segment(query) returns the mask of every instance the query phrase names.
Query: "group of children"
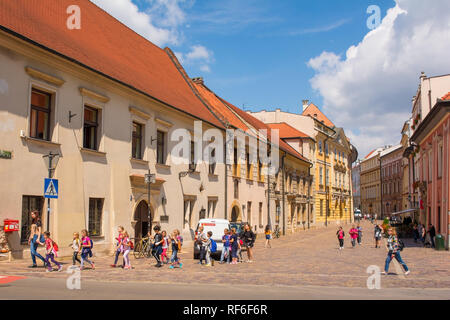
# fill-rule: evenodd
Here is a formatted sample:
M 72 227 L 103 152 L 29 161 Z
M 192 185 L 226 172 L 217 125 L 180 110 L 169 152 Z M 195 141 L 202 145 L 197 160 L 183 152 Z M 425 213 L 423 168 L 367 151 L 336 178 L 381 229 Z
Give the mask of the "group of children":
M 162 267 L 163 264 L 171 264 L 169 268 L 171 269 L 178 268 L 183 268 L 178 255 L 182 247 L 183 239 L 180 234 L 179 230 L 175 229 L 169 237 L 166 231 L 161 231 L 159 226 L 155 226 L 153 229 L 155 233 L 154 237 L 149 232 L 144 240 L 151 242 L 151 251 L 152 255 L 157 261 L 155 267 Z M 130 252 L 134 246 L 133 242 L 130 240 L 128 232 L 120 225 L 118 228 L 118 236 L 116 239 L 115 260 L 111 267 L 117 267 L 117 262 L 121 253 L 123 256 L 123 268 L 128 270 L 132 268 L 129 257 Z M 170 260 L 168 256 L 168 248 L 171 247 L 172 254 Z
M 358 224 L 356 228 L 353 224 L 352 227 L 349 231 L 351 242 L 353 249 L 356 245 L 356 241 L 359 245 L 361 245 L 362 239 L 362 227 Z M 336 234 L 339 242 L 339 250 L 340 250 L 344 249 L 344 243 L 345 233 L 342 226 L 340 226 Z
M 93 256 L 92 250 L 93 246 L 93 242 L 88 235 L 88 231 L 84 228 L 81 232 L 81 240 L 80 235 L 77 231 L 73 233 L 73 240 L 71 246 L 73 250 L 73 257 L 72 255 L 73 266 L 75 266 L 77 261 L 80 263 L 80 269 L 83 270 L 84 268 L 85 262 L 89 263 L 94 270 L 95 268 L 94 262 L 89 259 Z M 79 253 L 81 257 L 81 262 L 78 257 Z

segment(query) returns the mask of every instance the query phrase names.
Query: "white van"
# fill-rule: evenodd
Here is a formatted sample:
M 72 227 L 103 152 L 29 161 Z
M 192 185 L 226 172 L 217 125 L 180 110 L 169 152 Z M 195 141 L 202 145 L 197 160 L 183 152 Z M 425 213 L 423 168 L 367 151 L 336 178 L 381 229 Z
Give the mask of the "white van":
M 224 234 L 224 229 L 230 230 L 230 222 L 225 219 L 201 219 L 198 223 L 195 231 L 194 252 L 194 259 L 199 259 L 199 255 L 200 251 L 199 246 L 196 242 L 198 235 L 198 230 L 200 226 L 204 226 L 204 233 L 206 234 L 210 231 L 213 233 L 212 238 L 217 244 L 217 251 L 215 255 L 221 254 L 223 247 L 222 238 Z

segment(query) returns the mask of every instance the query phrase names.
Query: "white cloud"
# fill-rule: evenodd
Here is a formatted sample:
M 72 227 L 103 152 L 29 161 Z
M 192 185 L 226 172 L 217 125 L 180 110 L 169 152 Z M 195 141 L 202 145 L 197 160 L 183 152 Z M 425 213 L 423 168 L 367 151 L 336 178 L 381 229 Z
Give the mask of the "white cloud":
M 309 61 L 308 65 L 316 71 L 315 76 L 310 80 L 312 87 L 324 97 L 324 110 L 337 126 L 343 126 L 357 147 L 361 157 L 380 145 L 399 143 L 402 123 L 407 120 L 411 111 L 411 98 L 416 92 L 421 71 L 425 71 L 428 76 L 450 73 L 450 1 L 446 0 L 425 1 L 421 0 L 396 0 L 396 6 L 390 9 L 378 28 L 367 33 L 360 43 L 349 48 L 344 57 L 334 53 L 325 52 Z
M 210 63 L 214 62 L 213 52 L 209 50 L 205 47 L 201 45 L 195 45 L 190 48 L 190 51 L 185 54 L 180 52 L 175 52 L 175 54 L 179 60 L 183 64 L 197 66 L 199 70 L 207 73 L 211 72 Z
M 130 0 L 89 0 L 97 5 L 136 32 L 159 46 L 163 46 L 167 44 L 179 44 L 181 35 L 176 27 L 183 21 L 183 15 L 180 8 L 177 8 L 177 1 L 163 0 L 159 0 L 151 1 L 152 7 L 150 7 L 148 12 L 140 11 L 138 7 Z
M 202 60 L 209 62 L 212 58 L 212 52 L 211 52 L 205 47 L 200 45 L 196 45 L 191 47 L 191 51 L 186 54 L 187 61 Z
M 200 65 L 200 70 L 207 73 L 210 73 L 211 71 L 210 67 L 207 65 L 202 65 L 201 67 Z

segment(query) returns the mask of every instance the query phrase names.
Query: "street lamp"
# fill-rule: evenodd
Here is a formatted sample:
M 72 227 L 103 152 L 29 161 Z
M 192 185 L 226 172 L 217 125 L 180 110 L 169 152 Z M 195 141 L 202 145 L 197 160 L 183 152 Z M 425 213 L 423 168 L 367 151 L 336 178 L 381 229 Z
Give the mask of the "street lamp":
M 148 232 L 151 232 L 151 213 L 150 204 L 151 184 L 156 182 L 156 174 L 151 174 L 150 169 L 148 170 L 148 174 L 145 175 L 145 183 L 147 184 L 148 196 Z M 143 235 L 142 235 L 143 237 L 145 236 Z
M 48 178 L 51 179 L 53 175 L 53 173 L 56 169 L 58 162 L 59 162 L 60 154 L 57 153 L 55 154 L 50 151 L 49 154 L 43 156 L 43 159 L 48 158 L 47 166 L 48 170 Z M 51 207 L 50 202 L 50 198 L 47 198 L 47 216 L 46 220 L 47 230 L 48 232 L 50 229 L 50 213 Z

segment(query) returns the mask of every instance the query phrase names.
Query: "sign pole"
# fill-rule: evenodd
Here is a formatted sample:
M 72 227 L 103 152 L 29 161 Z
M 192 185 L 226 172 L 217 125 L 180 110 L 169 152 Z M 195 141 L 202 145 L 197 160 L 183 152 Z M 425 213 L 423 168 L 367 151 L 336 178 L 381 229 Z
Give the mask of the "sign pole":
M 148 185 L 148 232 L 151 232 L 151 213 L 150 204 L 151 198 L 150 200 L 151 194 L 151 172 L 149 168 L 148 173 L 149 178 Z M 143 236 L 144 238 L 144 235 Z
M 49 231 L 50 229 L 50 212 L 51 208 L 50 199 L 49 197 L 47 200 L 47 219 L 46 223 L 47 227 L 46 230 Z M 50 151 L 49 156 L 49 165 L 48 178 L 51 179 L 52 177 L 52 161 L 53 155 Z

